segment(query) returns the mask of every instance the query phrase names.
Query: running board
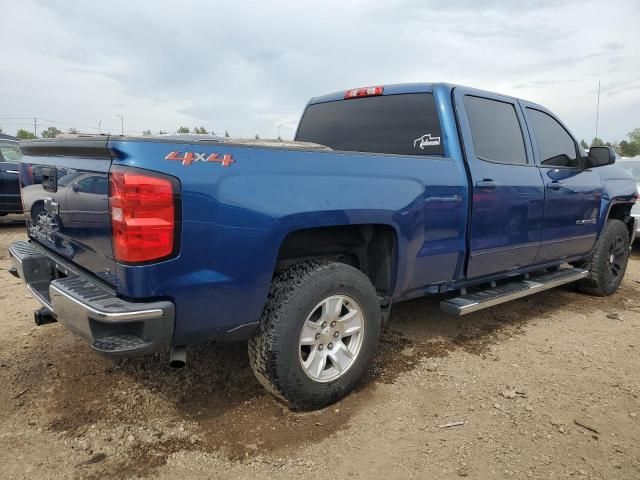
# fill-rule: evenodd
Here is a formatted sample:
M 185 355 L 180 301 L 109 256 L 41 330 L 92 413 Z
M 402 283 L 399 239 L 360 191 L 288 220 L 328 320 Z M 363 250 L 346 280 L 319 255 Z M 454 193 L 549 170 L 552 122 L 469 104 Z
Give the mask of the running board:
M 511 282 L 484 290 L 441 301 L 440 308 L 443 312 L 459 316 L 530 295 L 584 278 L 590 273 L 586 270 L 575 268 L 566 268 L 518 281 Z

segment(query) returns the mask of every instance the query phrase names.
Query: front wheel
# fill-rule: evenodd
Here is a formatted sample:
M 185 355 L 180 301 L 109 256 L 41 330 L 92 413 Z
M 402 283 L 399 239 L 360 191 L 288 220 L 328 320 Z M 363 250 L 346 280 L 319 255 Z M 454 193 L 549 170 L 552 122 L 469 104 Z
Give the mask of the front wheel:
M 602 232 L 591 257 L 579 266 L 589 270 L 589 276 L 578 282 L 577 287 L 586 293 L 598 296 L 609 296 L 617 291 L 624 276 L 630 254 L 629 233 L 626 226 L 622 221 L 615 219 L 609 219 Z
M 325 407 L 346 395 L 357 385 L 367 370 L 375 353 L 382 324 L 382 315 L 375 289 L 367 277 L 357 269 L 341 263 L 318 260 L 299 263 L 282 272 L 274 278 L 259 328 L 249 342 L 249 354 L 251 366 L 260 383 L 295 410 L 311 410 Z

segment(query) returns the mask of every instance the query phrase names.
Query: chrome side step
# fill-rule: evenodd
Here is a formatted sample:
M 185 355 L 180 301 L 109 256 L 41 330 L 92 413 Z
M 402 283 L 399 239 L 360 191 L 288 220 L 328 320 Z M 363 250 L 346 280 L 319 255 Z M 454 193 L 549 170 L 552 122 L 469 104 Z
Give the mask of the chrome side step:
M 440 308 L 443 312 L 459 316 L 474 312 L 489 307 L 536 293 L 585 278 L 590 273 L 586 270 L 575 268 L 564 268 L 556 271 L 535 276 L 520 281 L 516 281 L 497 286 L 480 291 L 441 301 Z

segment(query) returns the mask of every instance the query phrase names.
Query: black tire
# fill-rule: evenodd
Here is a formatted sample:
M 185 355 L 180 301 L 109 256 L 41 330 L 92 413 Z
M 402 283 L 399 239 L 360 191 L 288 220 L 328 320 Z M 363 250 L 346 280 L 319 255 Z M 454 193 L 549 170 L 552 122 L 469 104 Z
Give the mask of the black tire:
M 359 382 L 368 370 L 376 351 L 382 325 L 382 315 L 375 289 L 367 277 L 360 271 L 348 265 L 324 260 L 313 260 L 299 263 L 278 274 L 273 280 L 267 302 L 257 331 L 249 341 L 248 347 L 250 363 L 256 377 L 267 390 L 286 403 L 293 410 L 312 410 L 322 408 L 335 402 L 349 393 Z M 364 329 L 361 346 L 350 367 L 335 380 L 323 383 L 312 379 L 305 373 L 300 360 L 300 336 L 306 320 L 320 302 L 334 295 L 345 295 L 355 300 L 361 308 L 364 319 Z
M 602 233 L 590 258 L 577 266 L 589 270 L 589 276 L 575 284 L 580 291 L 597 296 L 609 296 L 617 291 L 624 276 L 630 254 L 629 232 L 626 226 L 622 221 L 615 219 L 609 219 L 606 224 Z

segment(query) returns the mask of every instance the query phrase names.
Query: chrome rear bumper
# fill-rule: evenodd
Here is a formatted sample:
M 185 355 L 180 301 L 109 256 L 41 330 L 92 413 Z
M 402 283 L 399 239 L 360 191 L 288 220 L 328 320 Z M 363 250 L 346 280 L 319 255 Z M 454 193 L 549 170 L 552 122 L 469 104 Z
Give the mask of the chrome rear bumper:
M 30 291 L 55 318 L 71 331 L 88 340 L 96 351 L 109 356 L 128 356 L 147 353 L 170 345 L 174 329 L 175 309 L 170 301 L 131 302 L 118 297 L 115 292 L 89 276 L 73 268 L 60 272 L 59 259 L 54 259 L 52 254 L 45 249 L 30 242 L 19 241 L 11 244 L 9 248 L 10 256 L 17 273 L 25 282 Z

